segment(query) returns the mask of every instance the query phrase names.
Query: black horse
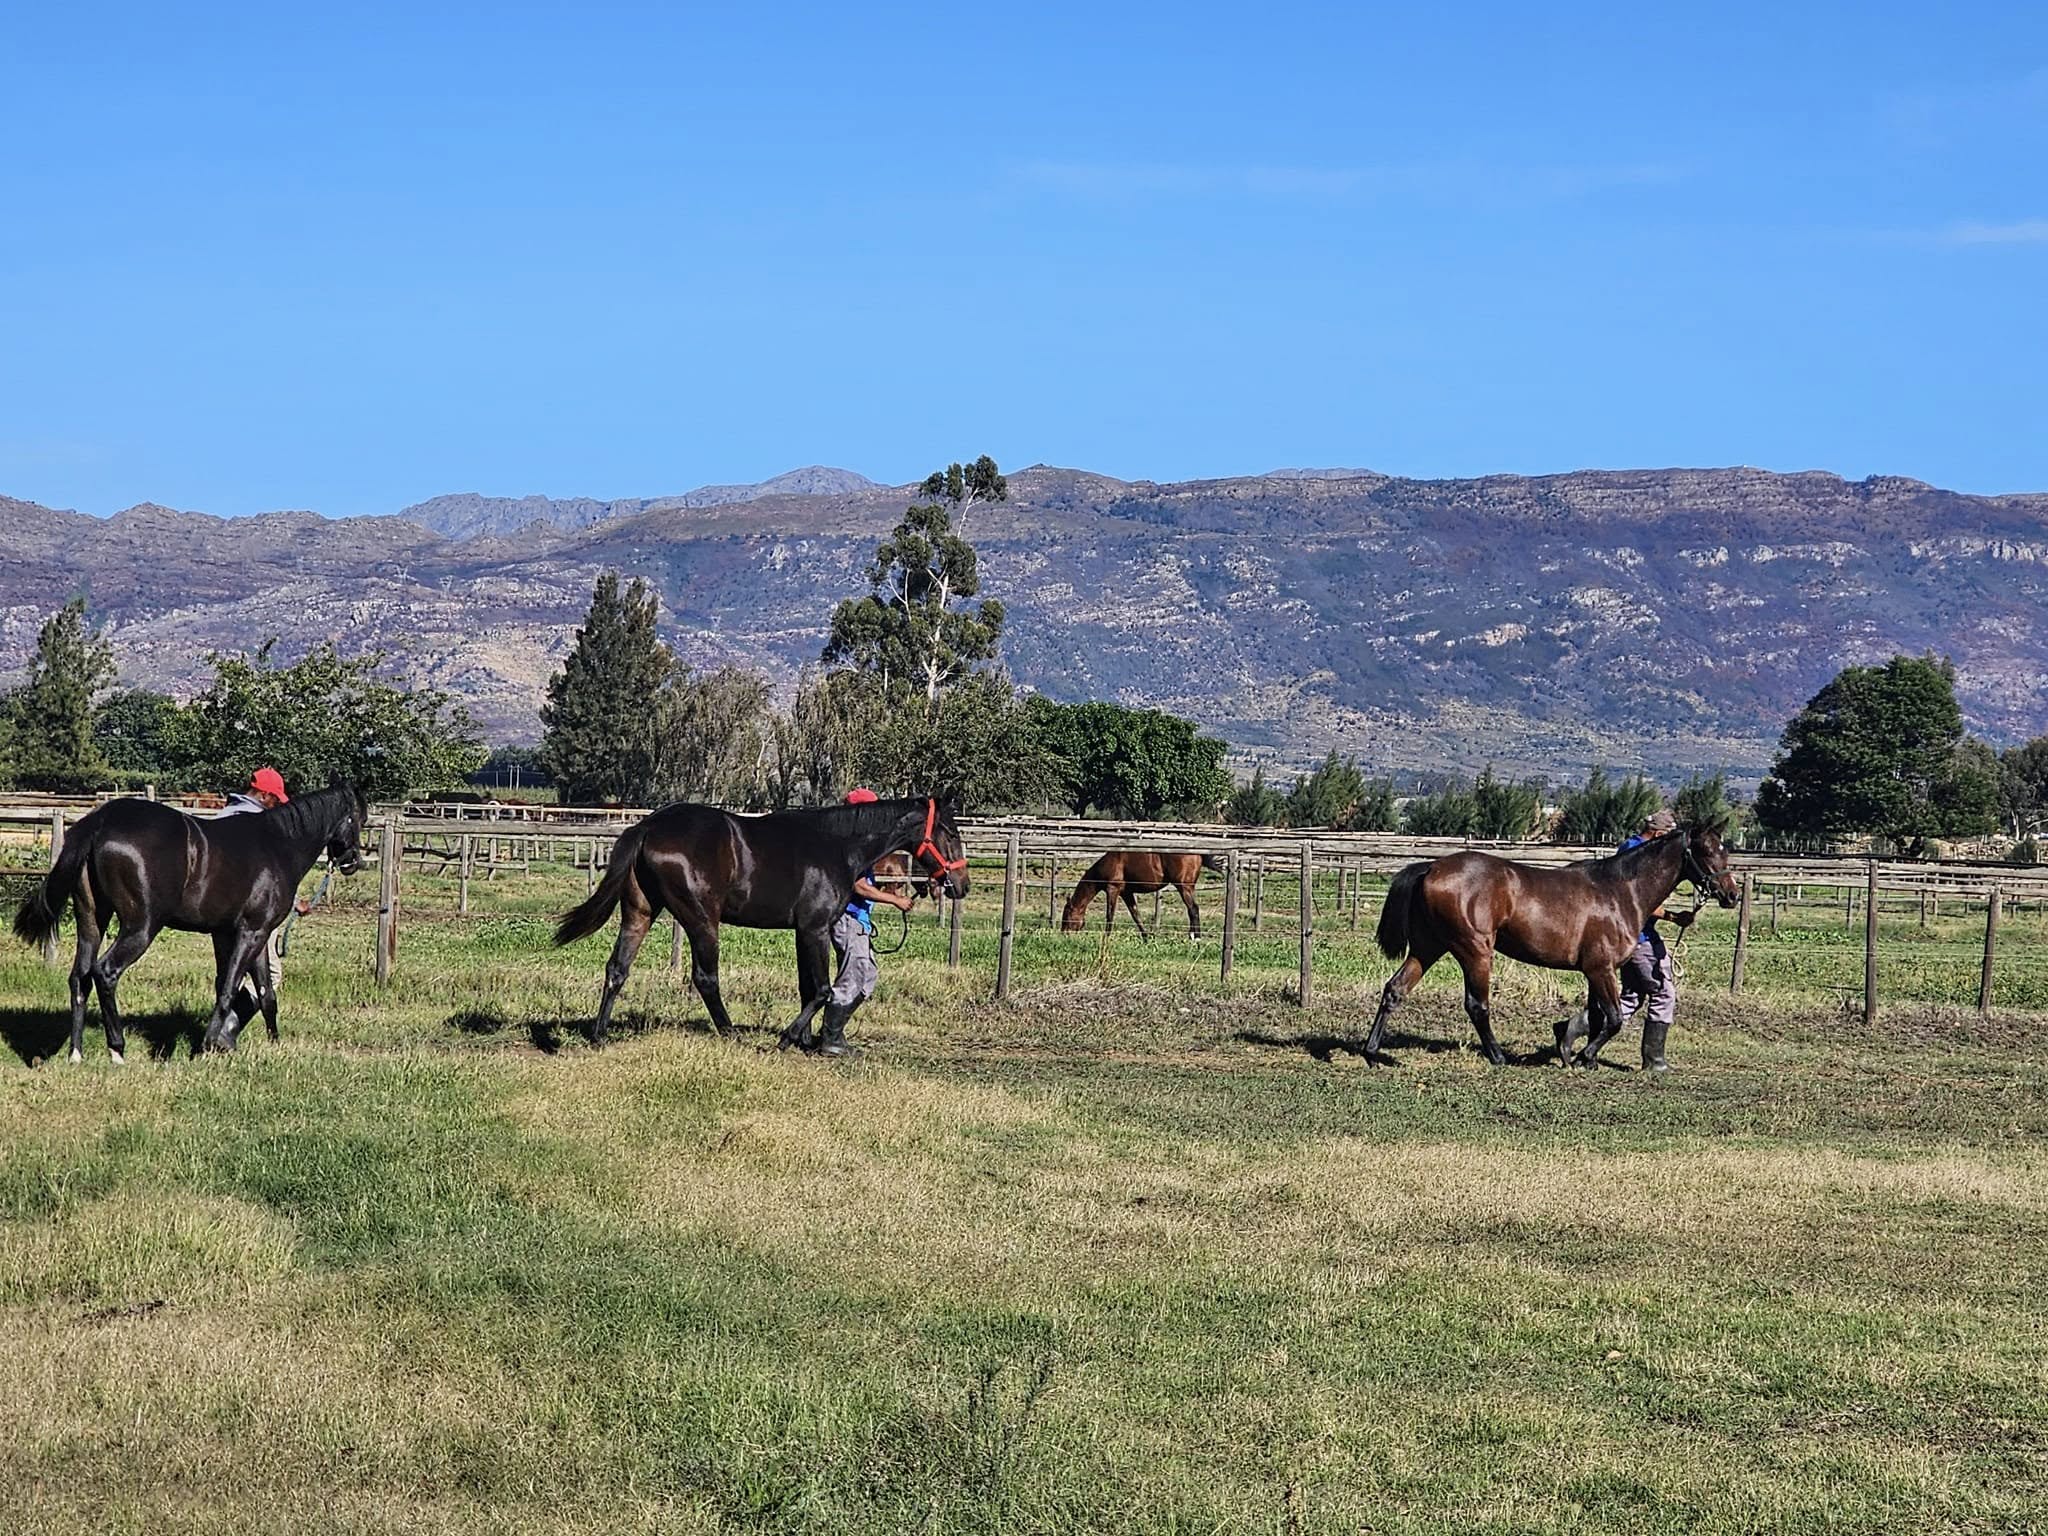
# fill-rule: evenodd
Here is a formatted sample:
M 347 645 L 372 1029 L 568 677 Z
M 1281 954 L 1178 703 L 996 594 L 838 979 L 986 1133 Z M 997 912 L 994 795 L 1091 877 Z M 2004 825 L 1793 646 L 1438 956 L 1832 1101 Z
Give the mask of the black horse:
M 824 1008 L 824 1044 L 839 1044 L 850 1009 L 829 1002 L 835 962 L 829 929 L 850 900 L 855 879 L 890 851 L 907 850 L 942 892 L 958 897 L 967 894 L 966 863 L 953 811 L 933 799 L 916 798 L 749 816 L 695 803 L 677 803 L 655 811 L 616 840 L 605 877 L 591 896 L 561 919 L 554 942 L 567 945 L 600 929 L 616 906 L 623 913 L 591 1039 L 601 1045 L 638 949 L 655 917 L 664 910 L 677 918 L 691 946 L 693 983 L 719 1032 L 733 1028 L 717 980 L 720 925 L 794 930 L 802 1010 L 781 1035 L 782 1044 L 813 1050 L 811 1018 Z
M 71 1019 L 70 1060 L 80 1061 L 89 982 L 97 990 L 110 1057 L 122 1062 L 126 1036 L 115 999 L 118 982 L 164 927 L 212 934 L 216 960 L 215 1000 L 202 1048 L 233 1049 L 242 1026 L 233 1005 L 243 977 L 251 979 L 271 1040 L 278 1038 L 276 998 L 266 950 L 269 934 L 289 913 L 300 881 L 324 851 L 346 875 L 361 867 L 360 837 L 367 807 L 356 789 L 340 782 L 265 812 L 203 820 L 143 798 L 114 800 L 84 816 L 65 840 L 55 866 L 14 917 L 13 932 L 27 944 L 43 944 L 57 929 L 66 899 L 72 902 L 78 926 L 77 950 L 70 976 Z M 104 930 L 118 917 L 119 935 L 101 956 Z
M 1465 973 L 1465 1008 L 1487 1055 L 1497 1065 L 1505 1060 L 1490 1027 L 1490 984 L 1495 953 L 1541 967 L 1583 972 L 1588 982 L 1588 1010 L 1556 1027 L 1559 1061 L 1571 1063 L 1573 1042 L 1592 1020 L 1592 1036 L 1578 1060 L 1589 1067 L 1622 1026 L 1617 973 L 1652 914 L 1684 879 L 1728 908 L 1738 899 L 1726 854 L 1715 832 L 1705 827 L 1683 827 L 1614 855 L 1554 868 L 1526 865 L 1474 850 L 1408 865 L 1391 882 L 1375 937 L 1387 958 L 1406 958 L 1386 984 L 1364 1047 L 1368 1059 L 1377 1059 L 1390 1014 L 1429 968 L 1449 953 Z M 1645 1031 L 1645 1065 L 1662 1061 L 1663 1041 Z

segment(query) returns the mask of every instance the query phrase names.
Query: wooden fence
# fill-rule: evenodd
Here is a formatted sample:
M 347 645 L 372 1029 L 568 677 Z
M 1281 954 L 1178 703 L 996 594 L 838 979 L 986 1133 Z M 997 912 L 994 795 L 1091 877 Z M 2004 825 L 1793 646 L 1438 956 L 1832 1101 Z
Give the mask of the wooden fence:
M 1003 885 L 994 994 L 1001 1000 L 1013 994 L 1013 942 L 1034 863 L 1043 869 L 1049 921 L 1056 915 L 1059 894 L 1101 851 L 1143 846 L 1215 854 L 1223 862 L 1224 904 L 1219 975 L 1231 976 L 1245 907 L 1254 933 L 1265 927 L 1269 879 L 1292 868 L 1297 877 L 1298 1003 L 1312 1003 L 1317 877 L 1334 880 L 1334 920 L 1351 931 L 1359 927 L 1366 878 L 1469 847 L 1481 847 L 1531 863 L 1557 865 L 1611 851 L 1544 844 L 1486 844 L 1453 839 L 1159 823 L 1126 824 L 1039 818 L 980 818 L 960 823 L 967 850 L 984 867 L 1000 859 Z M 566 863 L 584 872 L 586 889 L 594 889 L 616 836 L 645 813 L 508 805 L 439 804 L 380 807 L 364 842 L 380 878 L 374 972 L 381 985 L 396 973 L 403 865 L 457 874 L 457 912 L 469 913 L 471 882 L 530 871 L 535 863 Z M 1978 1010 L 1990 1009 L 2000 920 L 2008 901 L 2048 903 L 2048 871 L 1965 861 L 1915 863 L 1848 856 L 1752 854 L 1733 854 L 1742 885 L 1729 987 L 1742 991 L 1758 891 L 1769 889 L 1768 920 L 1774 933 L 1785 893 L 1803 901 L 1808 887 L 1841 892 L 1845 928 L 1853 925 L 1860 894 L 1864 918 L 1863 1012 L 1867 1021 L 1877 1017 L 1878 906 L 1884 894 L 1917 896 L 1923 927 L 1949 903 L 1982 904 L 1986 916 Z M 0 804 L 0 834 L 13 825 L 49 834 L 44 864 L 0 868 L 0 874 L 32 874 L 54 862 L 68 822 L 82 810 L 45 796 L 37 802 Z M 960 967 L 962 903 L 954 900 L 947 915 L 949 967 Z M 672 936 L 671 967 L 680 967 L 679 933 Z M 44 951 L 55 962 L 54 941 Z

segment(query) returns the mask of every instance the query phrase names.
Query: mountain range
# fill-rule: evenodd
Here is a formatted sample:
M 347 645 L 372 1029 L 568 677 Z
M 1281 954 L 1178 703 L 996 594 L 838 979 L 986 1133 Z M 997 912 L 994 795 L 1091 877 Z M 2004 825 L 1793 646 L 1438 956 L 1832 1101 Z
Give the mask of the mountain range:
M 1003 659 L 1017 681 L 1060 699 L 1110 698 L 1189 714 L 1246 754 L 1297 766 L 1335 747 L 1380 770 L 1580 773 L 1594 762 L 1674 776 L 1698 767 L 1762 773 L 1784 722 L 1840 665 L 1929 650 L 1953 656 L 1970 725 L 1998 744 L 2048 731 L 2048 495 L 1968 496 L 1908 479 L 1734 469 L 1615 471 L 1428 481 L 1337 468 L 1163 484 L 1038 465 L 1010 476 L 1010 500 L 973 509 L 966 531 L 981 555 L 984 592 L 1009 608 Z M 495 740 L 533 740 L 539 703 L 604 568 L 645 577 L 662 595 L 664 634 L 693 666 L 735 662 L 787 679 L 819 652 L 832 603 L 863 590 L 870 556 L 913 492 L 816 466 L 762 483 L 627 500 L 438 496 L 391 516 L 329 520 L 305 511 L 226 519 L 144 503 L 105 519 L 0 497 L 0 677 L 20 674 L 45 614 L 80 591 L 114 643 L 124 682 L 182 692 L 203 681 L 205 652 L 278 640 L 283 655 L 331 639 L 346 652 L 381 649 L 401 668 L 464 699 Z

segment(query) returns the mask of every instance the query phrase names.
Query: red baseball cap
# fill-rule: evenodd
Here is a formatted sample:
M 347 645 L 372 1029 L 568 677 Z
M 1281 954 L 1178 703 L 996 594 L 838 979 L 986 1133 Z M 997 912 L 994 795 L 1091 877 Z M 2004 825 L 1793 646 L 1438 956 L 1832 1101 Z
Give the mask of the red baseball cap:
M 845 803 L 852 805 L 871 803 L 877 802 L 879 798 L 875 792 L 865 787 L 857 787 L 849 790 L 845 797 Z
M 272 795 L 281 803 L 289 802 L 284 781 L 280 773 L 272 767 L 265 766 L 257 769 L 253 775 L 250 784 L 251 789 Z

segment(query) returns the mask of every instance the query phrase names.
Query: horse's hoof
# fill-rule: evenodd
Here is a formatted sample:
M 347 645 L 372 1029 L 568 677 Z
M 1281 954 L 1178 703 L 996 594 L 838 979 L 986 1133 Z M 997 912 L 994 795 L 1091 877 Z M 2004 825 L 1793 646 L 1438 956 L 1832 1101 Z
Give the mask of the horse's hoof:
M 126 1065 L 123 1053 L 117 1050 L 110 1050 L 109 1054 L 111 1063 L 116 1066 Z
M 75 1048 L 70 1051 L 68 1059 L 71 1064 L 80 1064 L 83 1060 L 82 1052 Z

